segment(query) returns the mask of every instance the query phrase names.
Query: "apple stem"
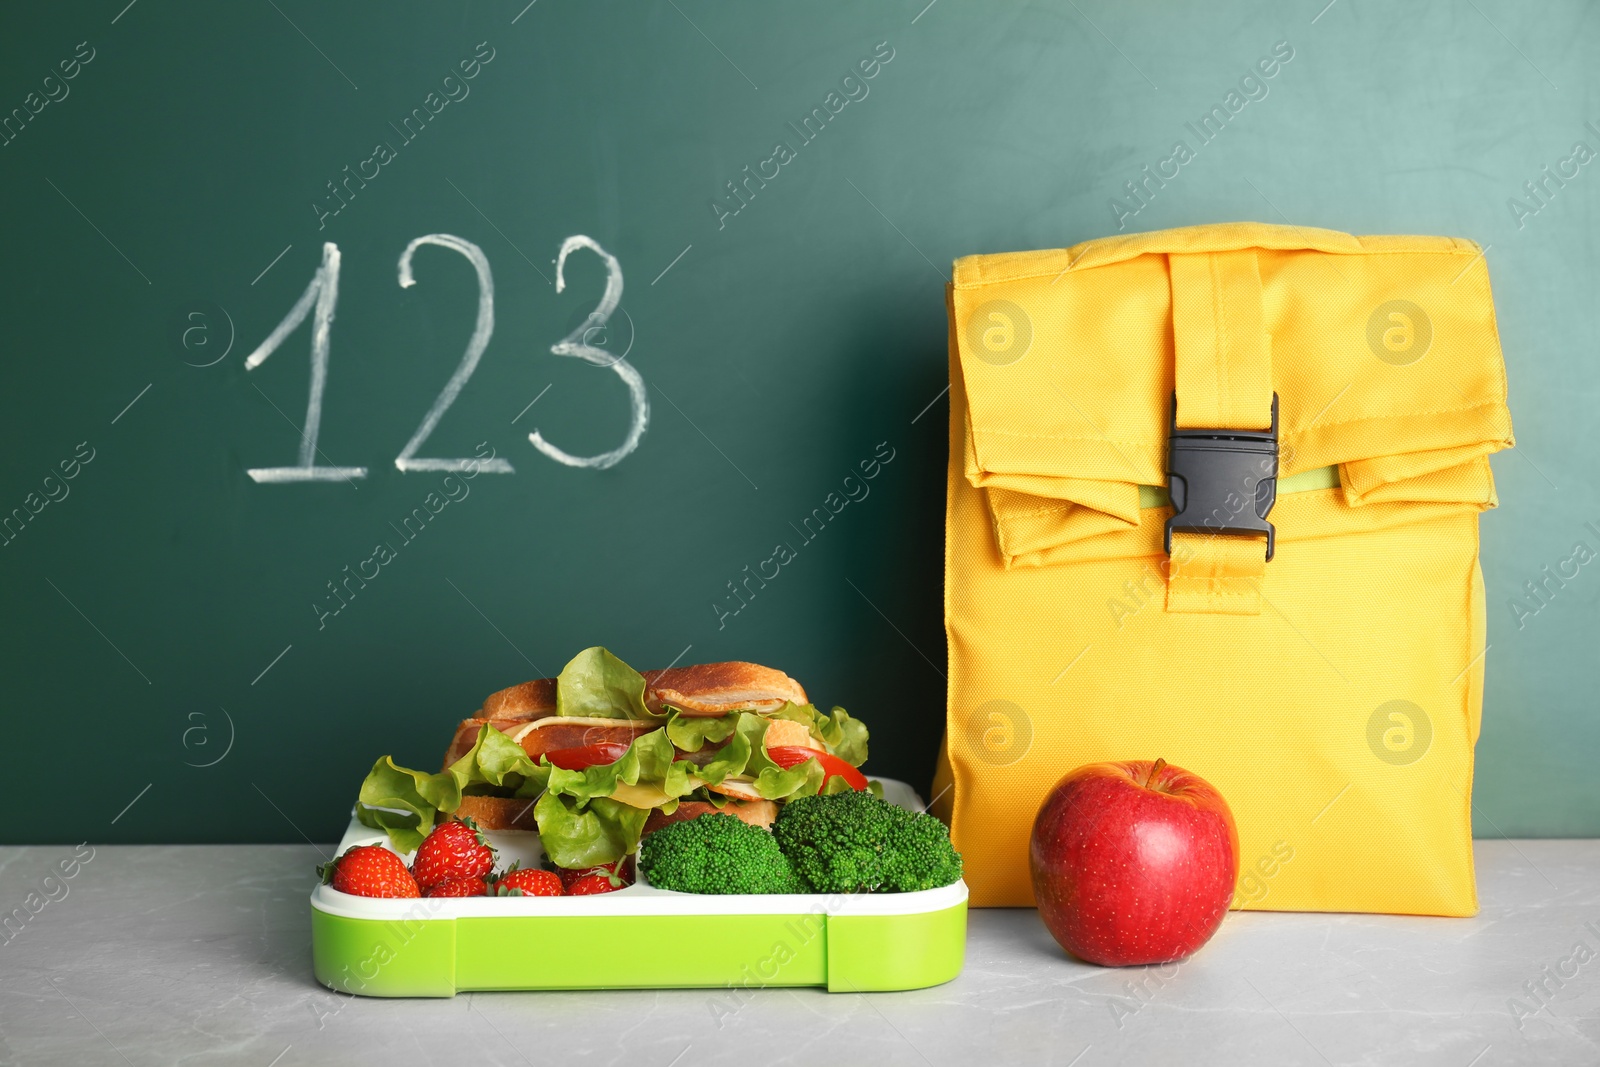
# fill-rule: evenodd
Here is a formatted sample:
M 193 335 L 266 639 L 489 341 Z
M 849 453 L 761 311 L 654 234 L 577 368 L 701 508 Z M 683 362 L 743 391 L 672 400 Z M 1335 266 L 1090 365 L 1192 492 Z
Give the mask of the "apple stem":
M 1145 788 L 1154 788 L 1153 784 L 1162 771 L 1167 765 L 1163 758 L 1158 758 L 1154 763 L 1148 776 L 1144 784 Z

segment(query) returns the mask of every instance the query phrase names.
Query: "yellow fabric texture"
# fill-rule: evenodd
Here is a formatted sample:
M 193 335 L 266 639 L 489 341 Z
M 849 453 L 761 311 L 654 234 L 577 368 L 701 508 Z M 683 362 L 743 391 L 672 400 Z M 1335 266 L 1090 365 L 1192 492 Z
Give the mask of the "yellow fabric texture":
M 1481 716 L 1485 599 L 1478 563 L 1478 513 L 1496 504 L 1487 456 L 1513 443 L 1487 269 L 1477 244 L 1440 237 L 1361 237 L 1297 227 L 1236 223 L 1117 237 L 1065 249 L 959 259 L 950 290 L 951 462 L 948 476 L 945 605 L 950 664 L 947 727 L 933 791 L 965 859 L 974 904 L 1031 905 L 1026 844 L 1042 797 L 1068 770 L 1093 761 L 1162 757 L 1211 780 L 1231 803 L 1242 839 L 1238 908 L 1466 915 L 1476 911 L 1470 835 L 1472 759 Z M 1274 391 L 1279 398 L 1280 478 L 1336 466 L 1338 477 L 1276 500 L 1274 559 L 1259 536 L 1176 532 L 1170 560 L 1162 542 L 1170 506 L 1142 507 L 1140 486 L 1163 485 L 1174 392 L 1180 427 L 1265 428 Z

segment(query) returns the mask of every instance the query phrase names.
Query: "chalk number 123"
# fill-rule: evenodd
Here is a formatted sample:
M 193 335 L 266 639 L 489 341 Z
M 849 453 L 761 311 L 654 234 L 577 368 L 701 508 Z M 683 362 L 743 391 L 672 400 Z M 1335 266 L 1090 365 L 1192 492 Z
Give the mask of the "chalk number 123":
M 297 465 L 247 469 L 248 476 L 258 483 L 337 481 L 366 477 L 368 468 L 319 465 L 317 443 L 329 361 L 331 327 L 337 303 L 341 258 L 337 244 L 326 242 L 320 266 L 302 296 L 269 335 L 245 360 L 245 370 L 253 370 L 266 361 L 307 318 L 311 318 L 311 366 L 306 417 Z M 549 349 L 556 355 L 578 358 L 615 372 L 629 388 L 632 417 L 627 435 L 617 449 L 591 456 L 574 456 L 546 440 L 537 430 L 528 436 L 535 449 L 557 462 L 578 468 L 605 469 L 615 465 L 637 448 L 649 418 L 648 399 L 641 374 L 624 359 L 588 343 L 595 330 L 603 330 L 620 301 L 624 281 L 618 260 L 587 236 L 575 235 L 563 241 L 556 263 L 555 290 L 565 289 L 564 266 L 571 253 L 586 248 L 600 257 L 607 269 L 607 283 L 599 302 L 583 323 Z M 480 246 L 450 234 L 429 234 L 411 240 L 398 262 L 399 286 L 413 287 L 412 256 L 421 245 L 432 244 L 457 252 L 471 263 L 478 277 L 479 299 L 476 325 L 457 367 L 394 462 L 400 471 L 460 471 L 472 464 L 483 473 L 515 473 L 510 461 L 499 456 L 490 459 L 418 456 L 419 451 L 474 372 L 494 329 L 492 272 Z

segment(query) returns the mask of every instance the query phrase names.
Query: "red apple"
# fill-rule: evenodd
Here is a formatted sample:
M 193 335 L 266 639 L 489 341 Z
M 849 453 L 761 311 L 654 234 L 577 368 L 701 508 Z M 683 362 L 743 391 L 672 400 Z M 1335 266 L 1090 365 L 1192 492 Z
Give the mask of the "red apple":
M 1034 823 L 1030 845 L 1030 868 L 1039 914 L 1058 943 L 1085 961 L 1107 966 L 1151 965 L 1185 959 L 1205 943 L 1221 924 L 1232 898 L 1238 871 L 1239 845 L 1233 817 L 1221 794 L 1201 777 L 1160 760 L 1112 762 L 1085 765 L 1063 777 L 1044 800 Z

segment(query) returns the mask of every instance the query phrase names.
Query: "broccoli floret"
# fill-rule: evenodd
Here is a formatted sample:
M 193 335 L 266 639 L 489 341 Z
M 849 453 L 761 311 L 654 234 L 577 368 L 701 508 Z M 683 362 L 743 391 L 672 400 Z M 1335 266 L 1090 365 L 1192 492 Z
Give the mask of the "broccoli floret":
M 908 892 L 937 888 L 952 884 L 962 877 L 962 856 L 953 848 L 947 826 L 936 817 L 922 812 L 910 812 L 896 807 L 901 814 L 889 832 L 884 849 L 883 882 L 878 891 Z
M 673 823 L 651 833 L 642 843 L 638 865 L 647 882 L 659 888 L 698 894 L 803 893 L 807 890 L 769 831 L 728 814 L 712 813 Z
M 946 886 L 962 877 L 962 859 L 950 842 L 947 828 L 935 817 L 887 803 L 865 790 L 793 799 L 782 807 L 772 832 L 781 851 L 788 857 L 798 875 L 817 892 L 907 892 Z

